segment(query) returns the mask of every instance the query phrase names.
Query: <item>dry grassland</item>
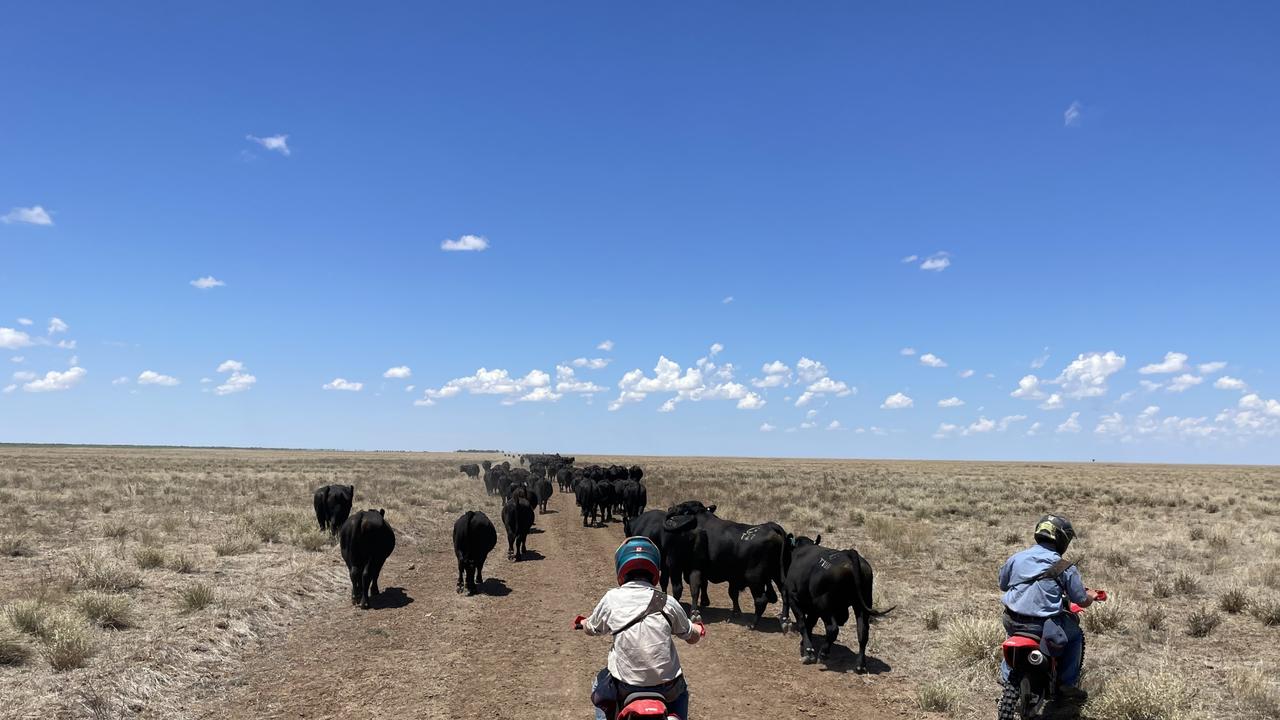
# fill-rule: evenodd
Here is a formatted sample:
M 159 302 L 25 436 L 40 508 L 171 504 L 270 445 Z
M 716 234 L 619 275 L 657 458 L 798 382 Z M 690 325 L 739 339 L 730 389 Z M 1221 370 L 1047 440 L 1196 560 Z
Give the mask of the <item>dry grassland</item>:
M 1092 693 L 1086 716 L 1104 720 L 1280 716 L 1280 468 L 662 458 L 625 458 L 645 466 L 652 507 L 692 497 L 718 504 L 720 516 L 743 521 L 777 520 L 797 535 L 822 533 L 825 546 L 856 546 L 875 567 L 877 604 L 899 608 L 873 627 L 869 654 L 918 688 L 910 702 L 921 716 L 993 717 L 995 648 L 1001 638 L 995 574 L 1007 555 L 1026 545 L 1033 520 L 1049 509 L 1068 514 L 1080 533 L 1070 555 L 1079 558 L 1088 585 L 1110 590 L 1114 600 L 1087 612 L 1086 686 Z M 330 482 L 356 485 L 356 508 L 384 507 L 399 536 L 397 553 L 448 552 L 448 529 L 459 512 L 479 505 L 480 485 L 456 473 L 457 464 L 483 458 L 473 455 L 0 446 L 0 656 L 0 706 L 17 717 L 182 718 L 236 681 L 246 651 L 271 645 L 289 626 L 346 600 L 346 576 L 331 540 L 316 530 L 309 499 L 313 488 Z M 712 606 L 727 607 L 724 586 L 712 586 Z M 876 691 L 850 675 L 850 693 Z M 775 636 L 798 649 L 798 635 Z M 579 457 L 579 464 L 624 459 Z

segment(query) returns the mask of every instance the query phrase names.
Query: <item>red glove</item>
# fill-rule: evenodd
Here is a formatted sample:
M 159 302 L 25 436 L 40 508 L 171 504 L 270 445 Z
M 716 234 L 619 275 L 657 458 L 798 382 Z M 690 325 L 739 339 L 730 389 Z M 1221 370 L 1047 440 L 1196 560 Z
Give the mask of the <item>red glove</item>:
M 1095 590 L 1097 601 L 1106 601 L 1108 598 L 1107 592 L 1104 590 Z
M 583 622 L 587 617 L 583 615 L 579 615 L 574 618 L 572 630 L 579 630 L 583 629 Z

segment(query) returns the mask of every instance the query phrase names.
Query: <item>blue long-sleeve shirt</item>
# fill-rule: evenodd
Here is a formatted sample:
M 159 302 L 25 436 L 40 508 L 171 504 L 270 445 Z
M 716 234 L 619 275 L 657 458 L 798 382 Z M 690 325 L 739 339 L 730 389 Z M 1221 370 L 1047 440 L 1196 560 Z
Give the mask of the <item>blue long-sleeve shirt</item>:
M 1085 601 L 1086 593 L 1082 578 L 1077 568 L 1073 566 L 1064 571 L 1057 579 L 1047 578 L 1033 582 L 1027 582 L 1049 569 L 1061 559 L 1061 555 L 1049 548 L 1038 544 L 1011 556 L 1006 562 L 999 573 L 999 588 L 1004 591 L 1003 604 L 1011 611 L 1028 616 L 1046 618 L 1059 614 L 1065 609 L 1064 595 L 1073 602 L 1080 603 Z

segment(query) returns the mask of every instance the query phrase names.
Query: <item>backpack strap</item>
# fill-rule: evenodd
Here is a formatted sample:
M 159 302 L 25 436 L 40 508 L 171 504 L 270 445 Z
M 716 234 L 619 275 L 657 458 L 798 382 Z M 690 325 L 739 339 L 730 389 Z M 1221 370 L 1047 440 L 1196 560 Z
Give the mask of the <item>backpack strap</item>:
M 648 616 L 661 613 L 670 626 L 671 621 L 665 612 L 665 608 L 667 600 L 667 594 L 656 588 L 654 588 L 651 598 L 647 606 L 634 618 L 621 627 L 615 630 L 610 634 L 615 636 L 643 621 Z
M 1048 568 L 1037 575 L 1027 580 L 1011 585 L 1010 588 L 1035 583 L 1047 579 L 1052 579 L 1061 586 L 1060 576 L 1072 567 L 1076 565 L 1076 561 L 1062 558 Z

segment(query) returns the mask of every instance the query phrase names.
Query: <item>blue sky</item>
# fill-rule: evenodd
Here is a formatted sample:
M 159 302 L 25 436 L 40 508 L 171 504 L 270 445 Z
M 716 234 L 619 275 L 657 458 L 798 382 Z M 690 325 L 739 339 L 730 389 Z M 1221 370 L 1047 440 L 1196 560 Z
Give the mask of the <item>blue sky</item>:
M 801 9 L 760 3 L 630 8 L 615 4 L 407 3 L 370 8 L 313 2 L 198 5 L 30 3 L 7 10 L 0 66 L 6 97 L 0 117 L 0 440 L 405 449 L 476 447 L 641 453 L 872 457 L 1280 462 L 1280 385 L 1276 334 L 1280 164 L 1279 8 L 1268 4 L 989 6 L 812 3 Z

